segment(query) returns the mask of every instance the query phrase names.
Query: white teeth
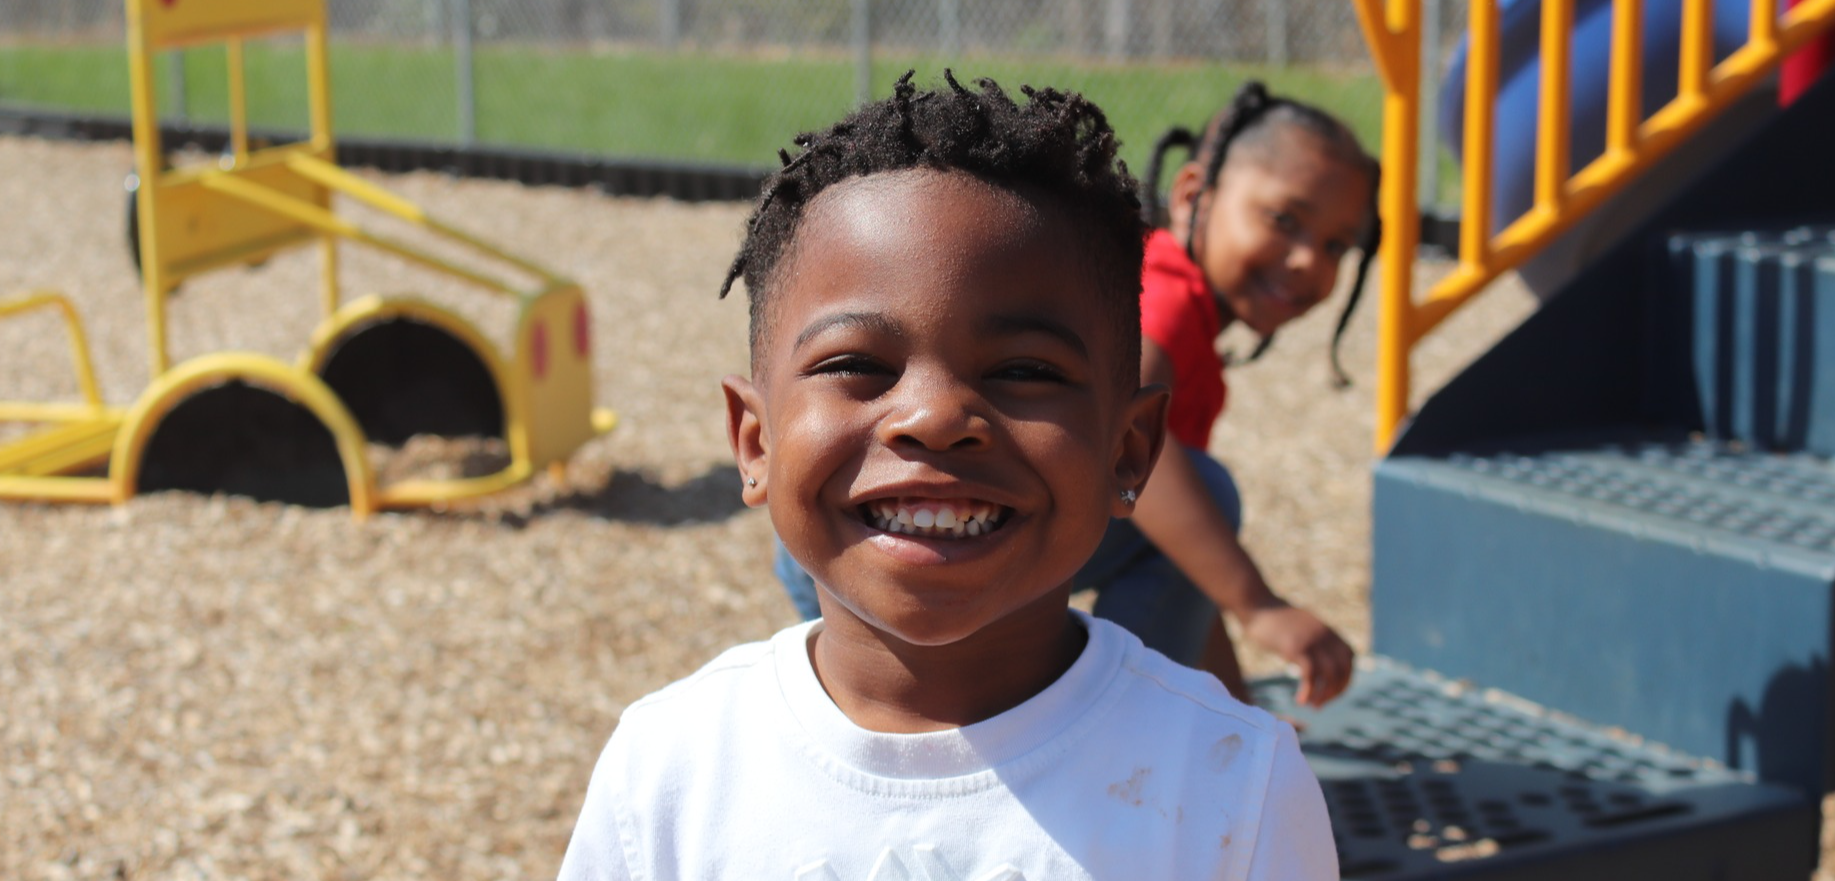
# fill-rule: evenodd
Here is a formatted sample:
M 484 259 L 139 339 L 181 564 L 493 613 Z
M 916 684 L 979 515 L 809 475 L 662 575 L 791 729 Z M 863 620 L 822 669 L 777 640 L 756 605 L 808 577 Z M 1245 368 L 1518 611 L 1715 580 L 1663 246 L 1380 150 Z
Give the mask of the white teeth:
M 865 504 L 862 511 L 863 518 L 877 529 L 894 534 L 920 535 L 933 538 L 962 538 L 992 533 L 1001 521 L 1002 509 L 996 506 L 980 505 L 903 508 L 895 501 L 876 501 Z

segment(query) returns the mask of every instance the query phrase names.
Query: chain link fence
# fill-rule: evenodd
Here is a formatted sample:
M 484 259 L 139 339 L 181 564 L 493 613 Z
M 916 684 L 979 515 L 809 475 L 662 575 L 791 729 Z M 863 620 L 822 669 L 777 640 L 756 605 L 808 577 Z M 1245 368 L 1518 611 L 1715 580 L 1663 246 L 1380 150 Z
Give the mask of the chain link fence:
M 948 66 L 964 77 L 991 76 L 1013 90 L 1023 83 L 1079 89 L 1105 107 L 1122 138 L 1130 165 L 1143 168 L 1146 148 L 1167 125 L 1200 125 L 1249 77 L 1265 79 L 1276 92 L 1312 101 L 1344 117 L 1375 150 L 1382 96 L 1349 0 L 331 0 L 334 117 L 341 135 L 439 144 L 508 146 L 614 158 L 764 167 L 795 133 L 834 121 L 860 100 L 882 95 L 907 68 L 933 83 Z M 123 0 L 0 0 L 0 109 L 125 116 L 128 108 Z M 304 60 L 299 39 L 263 40 L 246 51 L 251 123 L 278 131 L 305 129 Z M 160 58 L 161 114 L 176 122 L 219 124 L 228 118 L 224 51 L 206 46 Z M 1443 42 L 1458 38 L 1463 4 L 1428 1 Z

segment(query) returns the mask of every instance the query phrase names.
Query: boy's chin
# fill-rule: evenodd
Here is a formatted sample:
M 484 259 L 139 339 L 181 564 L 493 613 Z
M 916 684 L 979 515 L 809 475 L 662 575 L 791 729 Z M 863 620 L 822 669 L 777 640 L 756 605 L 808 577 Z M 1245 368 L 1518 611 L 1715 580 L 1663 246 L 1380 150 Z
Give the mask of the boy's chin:
M 909 598 L 902 602 L 858 608 L 827 597 L 835 611 L 857 621 L 892 645 L 902 645 L 917 648 L 940 648 L 971 641 L 980 636 L 1027 627 L 1029 622 L 1055 622 L 1069 615 L 1068 591 L 1052 591 L 1019 607 L 1006 609 L 974 606 L 946 607 L 938 602 L 928 604 Z M 825 615 L 831 614 L 831 606 L 824 606 Z

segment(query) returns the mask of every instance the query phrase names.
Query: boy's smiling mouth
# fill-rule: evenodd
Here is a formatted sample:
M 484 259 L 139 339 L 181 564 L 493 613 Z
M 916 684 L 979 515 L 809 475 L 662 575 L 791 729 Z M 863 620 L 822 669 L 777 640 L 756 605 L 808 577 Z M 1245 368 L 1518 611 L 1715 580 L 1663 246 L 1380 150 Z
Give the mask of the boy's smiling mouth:
M 866 523 L 884 532 L 936 539 L 960 539 L 984 535 L 999 529 L 1008 513 L 1007 508 L 987 502 L 967 499 L 898 498 L 869 501 L 859 506 L 859 514 Z

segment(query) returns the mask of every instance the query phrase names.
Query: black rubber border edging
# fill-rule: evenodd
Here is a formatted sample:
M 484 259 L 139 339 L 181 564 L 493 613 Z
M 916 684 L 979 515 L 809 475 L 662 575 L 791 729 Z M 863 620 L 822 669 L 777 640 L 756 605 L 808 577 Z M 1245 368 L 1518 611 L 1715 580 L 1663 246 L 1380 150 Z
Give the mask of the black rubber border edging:
M 466 147 L 397 141 L 339 138 L 336 159 L 341 165 L 369 167 L 388 172 L 430 170 L 463 176 L 516 181 L 531 185 L 594 187 L 609 195 L 662 196 L 685 201 L 748 201 L 758 196 L 767 170 L 723 165 L 604 158 L 537 150 L 496 147 Z M 93 117 L 0 108 L 0 133 L 76 141 L 132 140 L 131 121 L 116 117 Z M 1420 247 L 1447 255 L 1458 253 L 1459 217 L 1441 215 L 1431 209 L 1422 211 Z M 163 125 L 162 140 L 169 147 L 192 146 L 212 153 L 228 147 L 227 128 Z M 299 133 L 251 132 L 251 138 L 277 142 L 301 140 Z
M 597 188 L 610 195 L 663 196 L 685 201 L 747 201 L 755 197 L 767 172 L 761 169 L 707 164 L 619 159 L 526 149 L 482 146 L 467 147 L 399 141 L 338 138 L 336 159 L 340 165 L 369 167 L 388 172 L 429 170 L 464 176 L 517 181 L 525 184 Z M 126 118 L 84 116 L 0 108 L 0 133 L 76 141 L 132 140 L 132 122 Z M 189 146 L 212 153 L 227 149 L 228 128 L 161 125 L 162 140 L 168 149 Z M 299 133 L 250 131 L 250 138 L 274 143 L 303 140 Z

